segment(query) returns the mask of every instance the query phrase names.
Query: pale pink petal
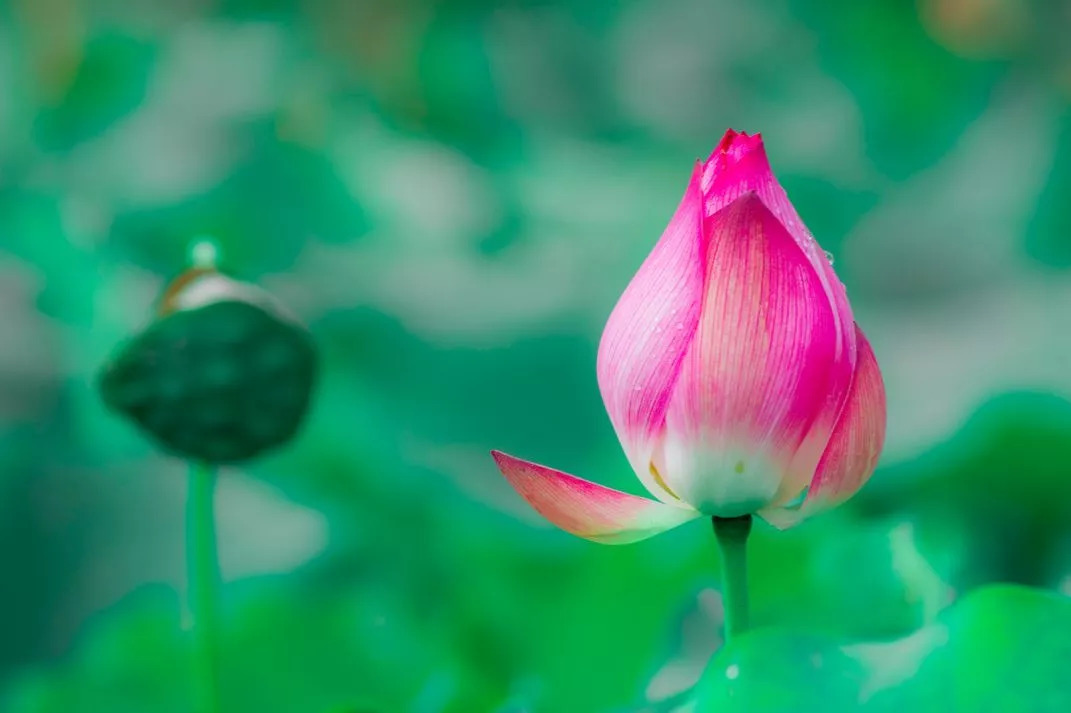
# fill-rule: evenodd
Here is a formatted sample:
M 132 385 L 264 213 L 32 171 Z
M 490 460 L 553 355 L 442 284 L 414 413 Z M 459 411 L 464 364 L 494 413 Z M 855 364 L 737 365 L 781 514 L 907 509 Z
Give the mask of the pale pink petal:
M 610 316 L 602 336 L 598 354 L 597 373 L 600 389 L 607 411 L 632 467 L 650 492 L 664 502 L 676 502 L 675 496 L 667 490 L 652 460 L 663 428 L 668 398 L 676 380 L 682 358 L 692 338 L 698 321 L 702 288 L 701 250 L 703 211 L 698 164 L 680 205 L 662 236 L 627 287 Z
M 699 517 L 696 511 L 617 491 L 557 470 L 513 457 L 497 451 L 491 453 L 501 471 L 521 496 L 538 512 L 561 529 L 583 538 L 606 544 L 625 544 L 645 539 Z
M 858 360 L 849 395 L 839 415 L 835 428 L 815 473 L 803 503 L 797 508 L 776 508 L 761 515 L 776 526 L 784 528 L 806 517 L 834 506 L 848 499 L 860 489 L 874 471 L 884 443 L 886 423 L 886 406 L 884 385 L 878 364 L 871 348 L 862 331 L 856 326 Z
M 753 512 L 781 499 L 785 480 L 798 482 L 797 494 L 813 474 L 820 454 L 816 449 L 809 462 L 800 463 L 799 450 L 827 408 L 843 404 L 852 366 L 837 354 L 839 346 L 834 313 L 815 268 L 793 238 L 756 194 L 748 192 L 707 220 L 705 245 L 701 257 L 704 273 L 701 314 L 667 409 L 663 459 L 668 484 L 684 501 L 706 513 L 727 516 Z

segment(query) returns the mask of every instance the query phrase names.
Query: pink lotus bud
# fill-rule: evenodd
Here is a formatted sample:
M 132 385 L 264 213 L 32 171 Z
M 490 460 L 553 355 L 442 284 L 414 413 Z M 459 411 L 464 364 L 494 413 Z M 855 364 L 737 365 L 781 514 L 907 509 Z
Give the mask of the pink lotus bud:
M 596 373 L 607 410 L 633 470 L 656 500 L 630 495 L 498 452 L 492 453 L 503 474 L 537 511 L 565 530 L 599 542 L 622 543 L 643 539 L 702 515 L 726 517 L 755 513 L 784 528 L 815 512 L 832 506 L 853 495 L 872 473 L 883 443 L 885 426 L 884 386 L 873 352 L 854 321 L 845 291 L 826 256 L 804 225 L 769 167 L 761 137 L 729 131 L 706 161 L 698 162 L 677 212 L 613 310 L 601 339 Z

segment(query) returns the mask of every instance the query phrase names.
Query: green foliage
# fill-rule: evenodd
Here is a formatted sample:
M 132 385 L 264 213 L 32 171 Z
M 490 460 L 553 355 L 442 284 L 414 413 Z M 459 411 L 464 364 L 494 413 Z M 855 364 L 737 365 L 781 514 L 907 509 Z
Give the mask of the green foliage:
M 1067 206 L 1066 196 L 1071 188 L 1071 120 L 1065 119 L 1060 129 L 1060 134 L 1052 149 L 1053 155 L 1052 172 L 1039 198 L 1038 210 L 1032 218 L 1031 225 L 1026 237 L 1026 248 L 1029 254 L 1043 263 L 1066 269 L 1071 266 L 1071 212 Z
M 202 194 L 185 197 L 178 201 L 134 208 L 119 216 L 113 228 L 113 242 L 126 256 L 166 274 L 183 262 L 191 236 L 208 235 L 217 243 L 228 266 L 235 266 L 244 275 L 254 276 L 290 267 L 310 240 L 344 244 L 359 238 L 368 228 L 358 203 L 339 178 L 337 170 L 324 156 L 295 143 L 278 139 L 275 125 L 250 128 L 252 149 L 221 182 Z M 266 200 L 265 196 L 278 196 L 278 200 Z
M 860 496 L 855 505 L 870 516 L 899 514 L 916 524 L 920 545 L 931 562 L 946 559 L 950 548 L 957 549 L 945 577 L 965 588 L 992 581 L 1011 581 L 1053 587 L 1066 566 L 1063 550 L 1071 521 L 1071 480 L 1067 476 L 1067 444 L 1071 442 L 1071 402 L 1046 394 L 1018 393 L 995 398 L 978 411 L 955 438 L 912 462 L 883 471 L 874 486 Z
M 203 346 L 217 355 L 210 370 L 190 369 L 180 356 L 117 380 L 112 399 L 174 437 L 210 412 L 145 409 L 138 388 L 181 393 L 226 373 L 250 404 L 287 388 L 255 377 L 254 350 L 235 331 L 264 316 L 233 306 L 169 317 L 144 331 L 152 300 L 201 234 L 218 241 L 227 271 L 266 286 L 307 323 L 318 352 L 317 391 L 301 433 L 267 457 L 223 471 L 217 521 L 223 539 L 226 713 L 622 713 L 675 713 L 703 669 L 702 704 L 718 710 L 850 710 L 864 697 L 864 710 L 1067 711 L 1067 600 L 1039 590 L 1066 590 L 1071 563 L 1071 405 L 1066 401 L 1071 347 L 1064 328 L 1071 221 L 1066 34 L 1056 3 L 636 0 L 630 3 L 228 0 L 206 3 L 22 2 L 0 7 L 0 677 L 0 710 L 13 713 L 189 713 L 190 662 L 182 599 L 181 466 L 102 405 L 93 378 L 112 355 L 144 367 L 149 342 Z M 486 452 L 499 447 L 635 493 L 638 489 L 601 404 L 593 372 L 600 326 L 668 220 L 692 163 L 729 127 L 764 132 L 776 171 L 812 232 L 831 253 L 890 385 L 889 449 L 875 479 L 849 504 L 783 534 L 758 524 L 749 545 L 754 632 L 721 652 L 720 568 L 707 522 L 629 548 L 600 548 L 547 528 L 500 479 Z M 240 446 L 266 438 L 247 410 Z M 215 415 L 234 416 L 235 402 L 214 398 Z M 989 587 L 1015 581 L 1038 590 Z
M 850 86 L 866 113 L 867 142 L 878 165 L 891 176 L 904 177 L 928 165 L 948 151 L 966 123 L 975 119 L 986 107 L 987 95 L 999 75 L 992 63 L 977 62 L 960 57 L 927 35 L 925 26 L 895 0 L 816 2 L 801 2 L 808 19 L 829 39 L 821 46 L 835 75 Z
M 134 111 L 144 99 L 155 57 L 154 49 L 151 45 L 136 37 L 115 33 L 102 33 L 85 44 L 83 57 L 59 103 L 43 109 L 38 118 L 37 130 L 41 144 L 49 149 L 59 151 L 70 150 L 78 143 L 101 133 L 118 120 Z
M 849 644 L 777 630 L 754 631 L 717 653 L 695 692 L 696 713 L 743 710 L 755 713 L 808 710 L 839 711 L 968 711 L 980 713 L 1003 711 L 1054 713 L 1071 708 L 1071 599 L 1025 587 L 995 586 L 975 590 L 943 614 L 940 620 L 902 639 L 873 644 Z

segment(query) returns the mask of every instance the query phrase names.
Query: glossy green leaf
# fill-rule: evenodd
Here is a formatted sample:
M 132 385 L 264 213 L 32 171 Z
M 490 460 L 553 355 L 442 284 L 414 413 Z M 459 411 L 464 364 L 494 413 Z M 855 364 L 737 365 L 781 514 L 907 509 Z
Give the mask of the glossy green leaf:
M 968 711 L 975 713 L 1010 711 L 1054 713 L 1071 709 L 1071 599 L 1054 593 L 1013 586 L 995 586 L 974 591 L 941 615 L 937 622 L 897 641 L 849 644 L 783 630 L 757 630 L 744 635 L 719 652 L 711 662 L 695 692 L 696 713 L 739 710 L 751 713 L 785 713 L 802 710 L 886 712 L 905 711 Z

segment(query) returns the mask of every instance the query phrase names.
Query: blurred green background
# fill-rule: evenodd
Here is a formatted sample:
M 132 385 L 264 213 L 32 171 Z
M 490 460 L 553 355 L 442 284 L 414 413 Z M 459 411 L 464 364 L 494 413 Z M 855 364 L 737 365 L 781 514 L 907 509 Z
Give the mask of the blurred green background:
M 784 534 L 757 525 L 753 542 L 754 619 L 845 640 L 880 640 L 909 635 L 975 586 L 1007 580 L 1071 593 L 1071 44 L 1071 10 L 1066 2 L 999 0 L 620 0 L 290 0 L 5 0 L 0 7 L 0 711 L 16 713 L 188 712 L 190 705 L 182 520 L 185 465 L 157 453 L 126 423 L 106 412 L 92 388 L 93 375 L 117 344 L 147 322 L 155 294 L 183 266 L 189 241 L 203 234 L 218 240 L 227 270 L 272 290 L 308 322 L 322 350 L 323 376 L 307 426 L 290 448 L 223 475 L 217 504 L 226 614 L 224 688 L 226 711 L 374 713 L 658 711 L 694 684 L 720 640 L 719 562 L 708 527 L 698 523 L 632 547 L 604 548 L 555 531 L 528 509 L 496 472 L 487 450 L 495 447 L 638 493 L 600 402 L 594 372 L 596 345 L 609 310 L 673 212 L 695 159 L 708 153 L 726 128 L 762 132 L 776 173 L 838 270 L 884 370 L 889 400 L 888 447 L 873 482 L 849 505 Z

